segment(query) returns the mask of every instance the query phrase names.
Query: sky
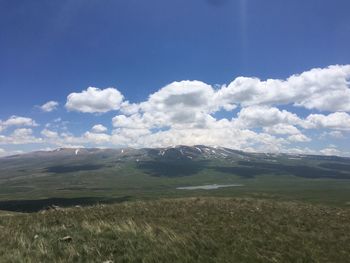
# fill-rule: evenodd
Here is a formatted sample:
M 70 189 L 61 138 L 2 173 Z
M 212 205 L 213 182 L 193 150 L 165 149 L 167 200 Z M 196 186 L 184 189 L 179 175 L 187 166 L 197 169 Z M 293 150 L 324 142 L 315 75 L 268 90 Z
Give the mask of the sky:
M 52 1 L 0 0 L 0 156 L 38 150 L 50 150 L 61 147 L 165 147 L 182 144 L 189 145 L 201 144 L 228 147 L 247 151 L 350 156 L 350 21 L 348 0 L 284 0 L 171 0 L 70 0 Z

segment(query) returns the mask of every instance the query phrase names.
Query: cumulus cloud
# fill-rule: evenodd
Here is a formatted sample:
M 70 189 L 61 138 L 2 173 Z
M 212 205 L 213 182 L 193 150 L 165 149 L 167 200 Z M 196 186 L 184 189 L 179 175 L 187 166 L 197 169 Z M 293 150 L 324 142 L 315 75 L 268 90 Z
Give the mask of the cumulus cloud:
M 0 119 L 0 131 L 7 129 L 8 127 L 15 126 L 23 126 L 34 127 L 39 125 L 33 120 L 33 119 L 25 117 L 17 116 L 14 115 L 5 121 L 1 121 Z
M 134 114 L 130 116 L 122 115 L 118 115 L 113 118 L 112 121 L 113 126 L 117 128 L 141 129 L 150 128 L 154 125 L 155 122 L 154 119 L 147 113 L 142 116 L 139 114 Z
M 268 126 L 263 128 L 264 132 L 271 134 L 286 135 L 294 135 L 299 134 L 301 133 L 299 129 L 292 125 L 283 123 L 279 123 L 272 126 Z
M 77 111 L 87 113 L 104 113 L 113 110 L 118 110 L 120 107 L 123 100 L 123 96 L 117 89 L 113 88 L 100 89 L 94 87 L 90 87 L 86 90 L 84 90 L 80 93 L 72 93 L 68 95 L 67 100 L 65 107 L 70 111 Z
M 98 133 L 102 133 L 107 131 L 108 129 L 104 126 L 100 124 L 96 124 L 98 125 L 94 125 L 91 130 L 93 131 L 91 132 Z
M 30 144 L 41 143 L 43 139 L 33 136 L 33 130 L 29 128 L 19 128 L 17 129 L 16 129 L 9 135 L 8 136 L 0 135 L 0 144 L 4 145 L 5 144 Z
M 7 150 L 0 148 L 0 157 L 3 157 L 12 155 L 19 154 L 23 153 L 23 151 L 19 150 Z
M 342 153 L 339 150 L 334 147 L 328 147 L 330 148 L 325 148 L 321 150 L 320 151 L 321 154 L 326 155 L 339 155 Z
M 298 75 L 293 75 L 285 80 L 275 79 L 270 79 L 263 81 L 257 78 L 238 77 L 227 86 L 222 87 L 217 93 L 217 99 L 228 104 L 241 104 L 243 107 L 255 105 L 277 105 L 292 104 L 309 109 L 316 109 L 324 111 L 350 111 L 350 90 L 349 86 L 350 72 L 350 65 L 335 65 L 325 68 L 316 68 Z
M 121 104 L 120 111 L 123 113 L 127 115 L 129 115 L 136 114 L 139 110 L 140 107 L 139 104 L 135 103 L 130 103 L 129 101 L 125 101 Z
M 272 126 L 280 124 L 300 124 L 302 121 L 297 115 L 292 113 L 285 110 L 280 110 L 274 107 L 260 106 L 250 106 L 242 109 L 238 114 L 236 119 L 234 119 L 235 124 L 239 127 L 253 128 L 258 127 L 263 127 Z
M 214 89 L 212 86 L 200 81 L 182 81 L 169 84 L 149 96 L 148 100 L 138 104 L 125 101 L 121 110 L 122 114 L 116 115 L 111 121 L 116 130 L 111 138 L 119 144 L 130 143 L 135 145 L 152 146 L 171 144 L 214 144 L 249 149 L 260 140 L 260 144 L 264 144 L 265 149 L 285 149 L 283 145 L 293 142 L 308 142 L 312 139 L 303 134 L 300 129 L 317 129 L 323 127 L 334 129 L 347 129 L 347 124 L 344 124 L 346 113 L 337 112 L 332 115 L 317 114 L 319 118 L 324 118 L 323 123 L 311 114 L 306 120 L 291 112 L 279 109 L 277 105 L 291 104 L 309 109 L 332 110 L 347 109 L 347 103 L 324 104 L 310 101 L 317 100 L 326 100 L 329 91 L 342 91 L 346 98 L 349 89 L 348 80 L 350 73 L 350 66 L 340 66 L 336 65 L 321 69 L 313 69 L 298 75 L 294 75 L 285 80 L 273 79 L 262 81 L 256 78 L 238 77 L 228 85 Z M 226 119 L 215 119 L 214 114 L 220 110 L 233 111 L 237 106 L 241 108 L 237 115 L 230 121 Z M 222 132 L 226 129 L 234 132 L 245 130 L 253 133 L 249 140 L 251 145 L 246 145 L 246 139 Z M 130 131 L 135 129 L 150 131 L 129 141 L 121 131 Z M 334 122 L 335 117 L 342 117 L 343 122 Z M 261 128 L 263 132 L 254 132 L 250 129 Z M 230 141 L 238 141 L 238 144 Z M 287 138 L 278 137 L 282 135 Z
M 348 113 L 342 112 L 336 112 L 328 115 L 318 114 L 312 114 L 310 115 L 306 118 L 305 127 L 312 128 L 325 128 L 343 130 L 350 130 L 350 116 Z
M 60 116 L 59 118 L 55 118 L 55 119 L 45 124 L 45 128 L 48 128 L 58 130 L 63 130 L 67 131 L 68 129 L 68 125 L 70 122 L 66 120 L 63 120 Z
M 329 136 L 333 138 L 340 139 L 345 138 L 344 134 L 340 131 L 330 131 L 328 134 Z
M 238 77 L 227 85 L 213 86 L 197 80 L 189 80 L 172 82 L 150 95 L 146 100 L 139 102 L 126 101 L 118 90 L 113 88 L 101 89 L 90 87 L 79 93 L 72 93 L 68 95 L 65 107 L 69 110 L 90 113 L 102 113 L 110 111 L 117 111 L 112 119 L 113 130 L 109 133 L 107 128 L 101 124 L 96 124 L 88 131 L 79 135 L 73 135 L 66 130 L 63 134 L 55 131 L 63 131 L 58 124 L 62 121 L 49 123 L 41 133 L 42 139 L 53 145 L 98 145 L 106 146 L 157 147 L 181 144 L 192 145 L 196 144 L 217 145 L 252 151 L 320 152 L 308 148 L 308 142 L 317 138 L 312 132 L 316 129 L 327 133 L 327 139 L 345 136 L 350 129 L 350 93 L 349 83 L 350 77 L 350 65 L 336 65 L 323 68 L 317 68 L 283 79 L 272 79 L 262 80 L 251 77 Z M 5 127 L 5 122 L 0 122 L 0 129 Z M 295 109 L 302 106 L 303 111 Z M 310 109 L 314 110 L 307 117 Z M 307 144 L 300 148 L 300 143 Z M 303 112 L 298 116 L 295 112 Z M 12 120 L 8 122 L 16 123 Z
M 265 133 L 259 133 L 246 129 L 239 129 L 234 127 L 233 123 L 225 119 L 211 123 L 211 125 L 205 128 L 193 128 L 189 129 L 185 128 L 171 128 L 162 130 L 162 129 L 155 132 L 148 129 L 139 129 L 121 128 L 114 130 L 111 139 L 113 144 L 134 147 L 162 147 L 181 144 L 186 145 L 191 145 L 200 144 L 225 146 L 244 150 L 254 148 L 261 151 L 278 151 L 278 149 L 282 149 L 282 146 L 288 143 L 285 139 L 276 137 Z
M 174 82 L 162 88 L 158 91 L 150 95 L 148 100 L 137 104 L 124 103 L 121 110 L 122 114 L 115 116 L 112 121 L 114 127 L 119 128 L 131 128 L 136 129 L 173 127 L 174 128 L 203 128 L 208 126 L 212 122 L 216 120 L 210 115 L 223 107 L 229 108 L 229 105 L 220 105 L 215 96 L 215 90 L 209 85 L 199 81 L 181 81 L 179 82 Z
M 184 125 L 189 128 L 191 127 L 204 126 L 210 117 L 209 114 L 215 111 L 218 107 L 214 98 L 215 90 L 209 85 L 199 81 L 182 81 L 180 82 L 174 82 L 164 87 L 151 95 L 147 101 L 140 103 L 139 111 L 141 115 L 133 115 L 134 120 L 139 116 L 141 120 L 141 122 L 146 123 L 152 127 L 171 126 L 176 126 L 180 127 Z
M 89 142 L 95 144 L 102 144 L 110 142 L 110 135 L 103 133 L 86 132 L 84 135 L 84 138 Z
M 181 107 L 192 108 L 200 108 L 207 109 L 210 104 L 210 100 L 214 94 L 213 88 L 209 85 L 199 81 L 183 81 L 179 82 L 174 82 L 164 87 L 155 93 L 150 96 L 148 102 L 143 104 L 141 108 L 146 109 L 155 108 L 165 110 L 168 108 L 177 108 Z
M 44 137 L 49 138 L 56 138 L 58 137 L 58 133 L 57 132 L 46 129 L 45 129 L 41 131 L 41 133 Z
M 311 139 L 303 134 L 293 134 L 295 135 L 290 135 L 288 138 L 289 141 L 296 142 L 307 142 L 311 141 Z
M 307 147 L 290 147 L 292 148 L 287 148 L 283 151 L 286 153 L 293 154 L 309 154 L 313 155 L 315 154 L 319 154 L 318 152 L 314 150 Z
M 59 104 L 58 102 L 54 101 L 50 101 L 40 106 L 40 109 L 45 112 L 50 112 L 56 110 Z

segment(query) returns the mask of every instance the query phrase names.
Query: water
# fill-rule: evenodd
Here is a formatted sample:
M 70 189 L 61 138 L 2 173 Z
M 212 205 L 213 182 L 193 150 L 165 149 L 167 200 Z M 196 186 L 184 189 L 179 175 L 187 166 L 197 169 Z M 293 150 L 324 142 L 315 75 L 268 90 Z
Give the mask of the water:
M 212 184 L 210 185 L 192 186 L 182 187 L 178 187 L 175 189 L 184 190 L 210 190 L 222 188 L 229 187 L 240 187 L 244 185 L 238 184 Z

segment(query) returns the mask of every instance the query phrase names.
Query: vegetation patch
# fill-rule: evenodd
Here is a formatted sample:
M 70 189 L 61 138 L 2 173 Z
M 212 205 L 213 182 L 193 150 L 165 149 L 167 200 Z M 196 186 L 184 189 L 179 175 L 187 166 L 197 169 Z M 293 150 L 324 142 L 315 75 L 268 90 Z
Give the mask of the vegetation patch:
M 66 166 L 62 165 L 56 166 L 47 167 L 46 170 L 46 172 L 55 173 L 65 173 L 83 171 L 96 170 L 100 169 L 105 166 L 103 165 L 99 165 L 93 164 L 95 165 L 89 164 L 85 164 L 87 165 L 76 165 Z
M 160 176 L 169 177 L 174 177 L 189 176 L 194 175 L 198 173 L 202 170 L 206 168 L 207 161 L 176 160 L 174 161 L 147 161 L 138 163 L 138 168 L 153 176 L 162 177 Z
M 350 209 L 306 204 L 295 202 L 283 202 L 267 200 L 220 198 L 202 198 L 168 199 L 144 202 L 127 202 L 120 204 L 51 210 L 39 213 L 16 215 L 5 215 L 0 217 L 0 257 L 3 262 L 104 262 L 109 260 L 115 262 L 258 262 L 348 262 L 350 255 Z
M 65 207 L 79 205 L 92 205 L 101 203 L 102 204 L 121 202 L 127 201 L 130 198 L 127 196 L 123 196 L 125 197 L 115 198 L 91 197 L 67 198 L 52 198 L 33 200 L 14 200 L 0 201 L 0 210 L 18 212 L 27 212 L 25 213 L 37 212 L 44 209 L 48 209 L 53 206 Z

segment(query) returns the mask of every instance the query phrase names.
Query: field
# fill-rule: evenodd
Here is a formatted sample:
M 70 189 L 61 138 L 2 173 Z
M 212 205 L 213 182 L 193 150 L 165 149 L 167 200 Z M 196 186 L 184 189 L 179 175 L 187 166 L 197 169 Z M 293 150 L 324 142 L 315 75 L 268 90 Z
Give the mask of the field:
M 348 206 L 350 202 L 350 175 L 348 171 L 345 178 L 336 178 L 341 173 L 337 170 L 328 170 L 317 168 L 313 166 L 300 166 L 291 171 L 278 167 L 278 171 L 265 168 L 259 163 L 251 167 L 234 165 L 229 166 L 223 162 L 211 160 L 204 162 L 200 160 L 186 164 L 167 161 L 162 163 L 148 162 L 141 164 L 129 161 L 112 165 L 108 163 L 95 165 L 70 165 L 52 166 L 44 163 L 42 168 L 26 168 L 25 172 L 16 170 L 6 170 L 0 174 L 0 210 L 13 210 L 29 212 L 37 211 L 53 204 L 62 206 L 79 205 L 91 205 L 96 203 L 129 201 L 198 196 L 238 197 L 249 197 L 279 200 L 299 201 L 340 206 Z M 209 184 L 239 184 L 243 186 L 210 190 L 179 190 L 178 187 L 203 185 Z M 330 174 L 324 174 L 326 170 Z
M 350 254 L 350 209 L 340 208 L 294 202 L 285 202 L 268 200 L 225 198 L 182 198 L 170 200 L 126 202 L 121 204 L 101 205 L 82 208 L 78 207 L 46 211 L 38 213 L 0 216 L 0 228 L 2 235 L 0 242 L 0 257 L 3 262 L 109 262 L 168 262 L 349 262 Z
M 0 262 L 212 262 L 350 262 L 350 159 L 338 157 L 253 154 L 223 148 L 178 146 L 164 149 L 117 150 L 113 149 L 80 149 L 78 156 L 75 149 L 65 149 L 48 152 L 38 152 L 0 159 Z M 193 187 L 213 185 L 206 189 L 187 190 L 186 187 Z M 218 184 L 231 187 L 217 188 Z

